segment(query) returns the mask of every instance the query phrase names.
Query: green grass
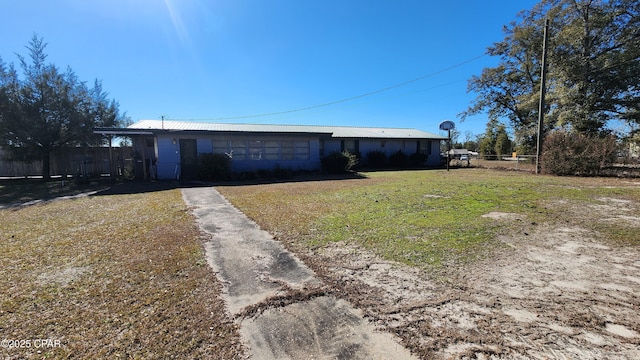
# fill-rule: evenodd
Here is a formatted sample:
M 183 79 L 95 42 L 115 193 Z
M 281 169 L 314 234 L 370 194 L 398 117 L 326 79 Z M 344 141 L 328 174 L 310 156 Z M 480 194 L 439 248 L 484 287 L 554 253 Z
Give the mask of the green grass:
M 534 202 L 535 194 L 531 190 L 521 186 L 511 178 L 488 178 L 472 181 L 457 180 L 452 173 L 430 172 L 367 173 L 372 179 L 379 178 L 387 180 L 379 184 L 340 192 L 337 212 L 323 217 L 320 221 L 322 229 L 326 232 L 319 242 L 334 241 L 354 242 L 367 248 L 380 251 L 385 257 L 410 263 L 440 263 L 445 256 L 457 255 L 486 242 L 494 236 L 495 221 L 480 216 L 492 211 L 524 213 L 536 217 L 538 209 Z
M 477 169 L 460 169 L 449 172 L 437 170 L 362 173 L 367 179 L 355 180 L 263 185 L 240 187 L 219 187 L 221 192 L 262 226 L 294 246 L 319 247 L 338 241 L 356 244 L 377 253 L 385 258 L 413 265 L 441 266 L 456 261 L 469 261 L 495 250 L 499 244 L 495 240 L 497 235 L 529 230 L 537 224 L 566 222 L 603 232 L 605 236 L 615 241 L 638 244 L 638 235 L 633 231 L 578 215 L 575 210 L 590 204 L 596 204 L 599 197 L 613 197 L 640 201 L 640 189 L 633 185 L 624 185 L 619 179 L 581 178 L 563 178 L 522 173 Z M 481 216 L 490 212 L 517 213 L 522 220 L 498 220 Z

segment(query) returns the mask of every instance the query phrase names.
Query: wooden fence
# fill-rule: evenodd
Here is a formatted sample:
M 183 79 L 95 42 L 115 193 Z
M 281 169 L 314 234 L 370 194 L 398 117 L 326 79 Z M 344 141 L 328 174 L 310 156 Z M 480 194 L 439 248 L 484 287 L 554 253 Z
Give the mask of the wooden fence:
M 80 174 L 94 176 L 100 176 L 104 174 L 110 174 L 110 156 L 108 147 L 92 147 L 88 148 L 66 148 L 60 149 L 51 154 L 50 163 L 50 176 L 65 176 L 69 175 L 74 176 Z M 8 158 L 7 153 L 0 149 L 0 177 L 5 178 L 37 177 L 42 175 L 42 161 L 34 161 L 30 163 L 19 161 L 13 161 Z M 112 154 L 114 165 L 114 170 L 121 172 L 126 162 L 131 162 L 134 157 L 134 150 L 130 147 L 112 147 Z

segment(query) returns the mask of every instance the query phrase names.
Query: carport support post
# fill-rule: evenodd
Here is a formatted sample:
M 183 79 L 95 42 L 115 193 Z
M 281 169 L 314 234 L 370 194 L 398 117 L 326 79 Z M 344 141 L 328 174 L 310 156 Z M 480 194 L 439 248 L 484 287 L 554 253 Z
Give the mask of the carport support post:
M 143 180 L 146 181 L 147 181 L 148 176 L 147 175 L 146 153 L 146 139 L 144 135 L 141 136 L 142 140 L 141 142 L 142 144 L 142 160 L 143 176 Z
M 109 147 L 109 162 L 110 180 L 113 181 L 114 181 L 114 175 L 113 156 L 112 139 L 112 135 L 108 135 Z

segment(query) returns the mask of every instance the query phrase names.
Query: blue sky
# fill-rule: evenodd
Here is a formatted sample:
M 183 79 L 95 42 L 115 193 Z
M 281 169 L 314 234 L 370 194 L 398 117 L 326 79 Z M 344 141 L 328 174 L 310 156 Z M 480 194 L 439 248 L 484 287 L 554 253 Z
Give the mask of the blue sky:
M 0 55 L 5 62 L 18 64 L 15 53 L 26 55 L 25 47 L 35 32 L 47 42 L 48 60 L 64 70 L 69 65 L 81 79 L 91 84 L 95 78 L 102 80 L 103 88 L 134 121 L 161 118 L 212 122 L 407 127 L 438 133 L 438 124 L 444 120 L 453 120 L 461 132 L 483 133 L 487 116 L 478 116 L 461 123 L 458 116 L 475 96 L 466 92 L 467 80 L 487 66 L 494 66 L 498 60 L 484 55 L 488 46 L 503 39 L 502 27 L 515 19 L 520 10 L 531 8 L 537 1 L 518 0 L 485 1 L 367 0 L 145 0 L 0 0 Z

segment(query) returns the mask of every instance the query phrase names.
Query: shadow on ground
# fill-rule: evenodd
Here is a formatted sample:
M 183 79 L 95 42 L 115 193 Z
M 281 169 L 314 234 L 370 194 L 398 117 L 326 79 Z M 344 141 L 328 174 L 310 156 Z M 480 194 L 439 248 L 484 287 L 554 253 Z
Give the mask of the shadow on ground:
M 141 182 L 131 181 L 133 182 L 125 182 L 114 184 L 108 189 L 101 191 L 92 196 L 116 195 L 120 195 L 162 191 L 181 188 L 191 188 L 217 186 L 241 186 L 260 185 L 278 183 L 288 183 L 314 181 L 356 180 L 361 179 L 366 179 L 366 177 L 357 173 L 347 173 L 345 174 L 317 174 L 296 176 L 288 179 L 278 179 L 270 178 L 229 181 L 223 181 L 209 182 L 193 180 L 169 181 Z
M 351 180 L 366 179 L 367 177 L 357 172 L 347 172 L 349 173 L 337 174 L 309 173 L 307 174 L 296 175 L 289 178 L 258 178 L 241 180 L 227 181 L 222 181 L 209 184 L 211 185 L 234 186 L 261 185 L 279 183 L 292 183 L 314 181 L 324 181 L 347 180 Z
M 351 180 L 363 179 L 367 177 L 357 173 L 335 174 L 305 174 L 286 179 L 260 178 L 245 180 L 218 182 L 206 182 L 191 180 L 171 180 L 150 182 L 146 181 L 123 181 L 113 182 L 108 179 L 99 179 L 86 184 L 78 184 L 71 180 L 56 180 L 48 181 L 29 179 L 22 179 L 0 180 L 0 208 L 12 208 L 30 204 L 73 196 L 99 196 L 136 194 L 184 188 L 206 187 L 219 185 L 228 186 L 240 186 L 295 182 L 318 181 Z

